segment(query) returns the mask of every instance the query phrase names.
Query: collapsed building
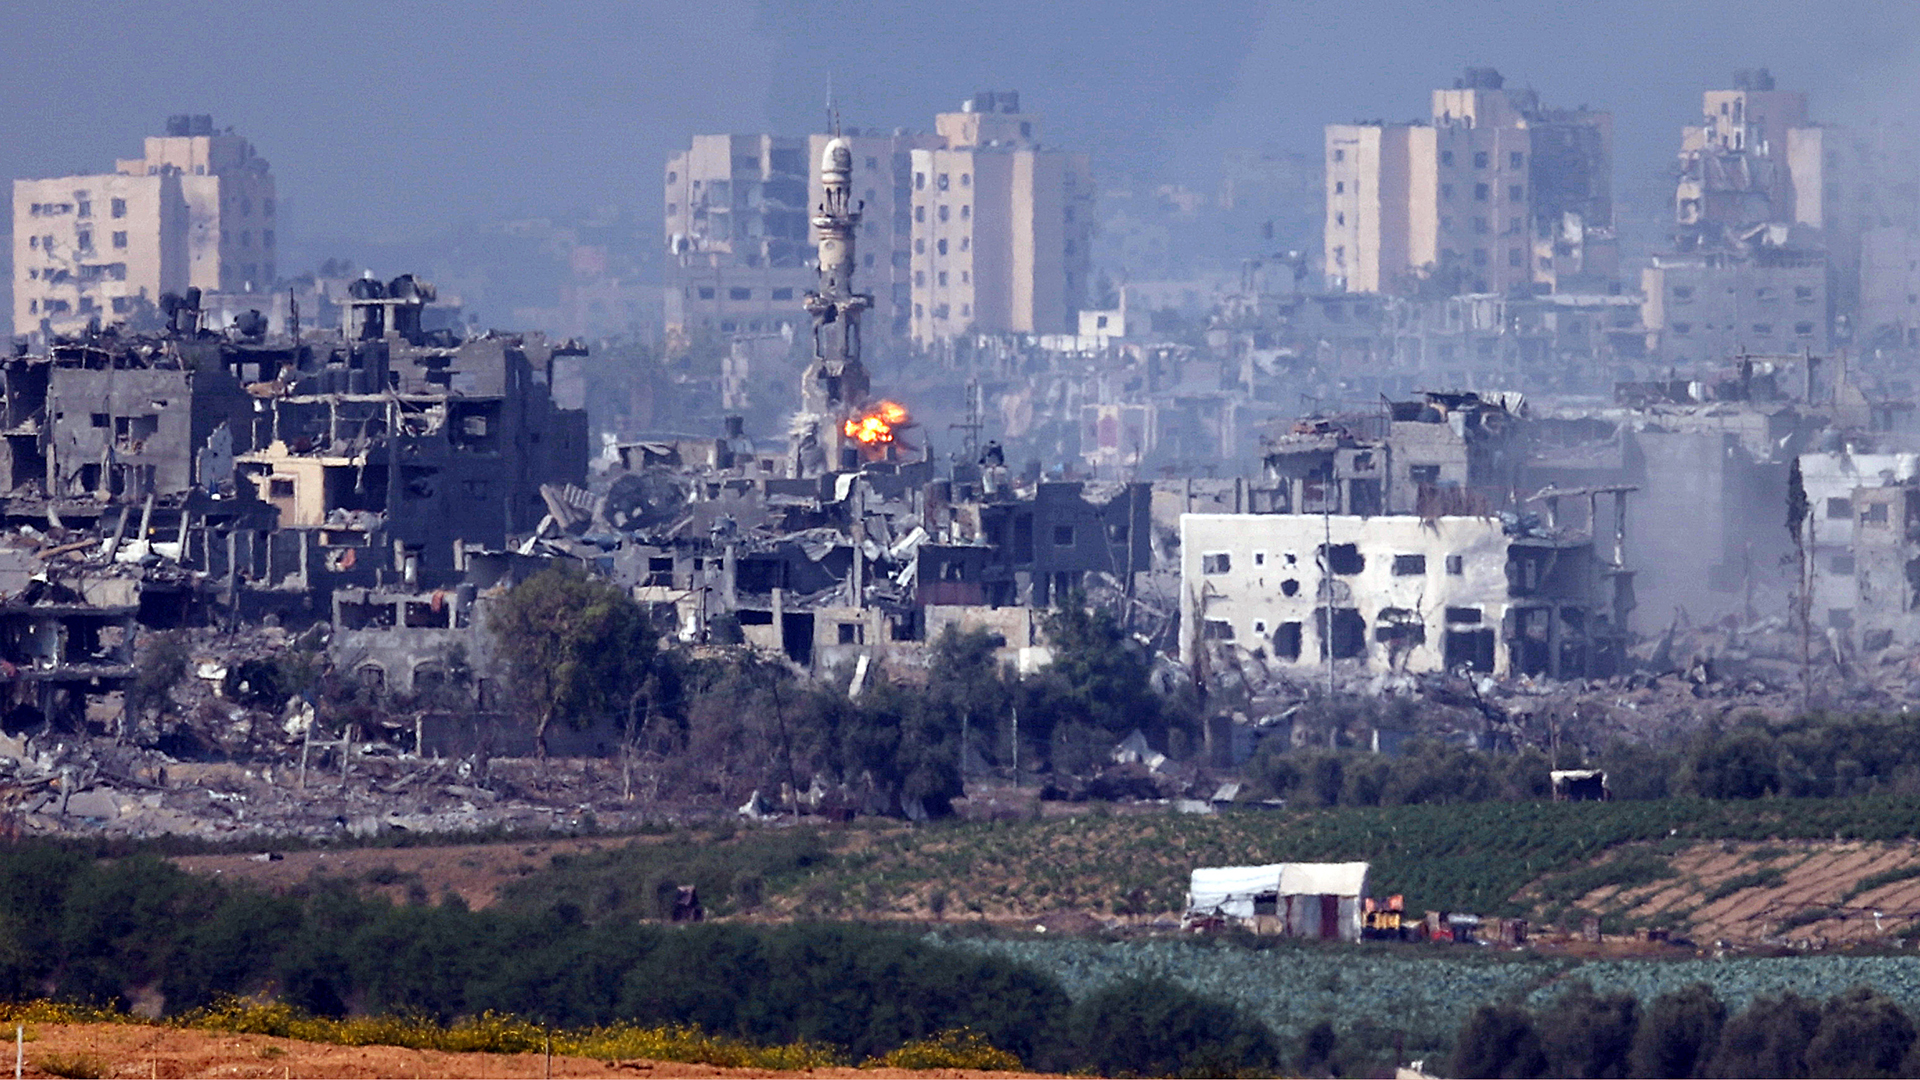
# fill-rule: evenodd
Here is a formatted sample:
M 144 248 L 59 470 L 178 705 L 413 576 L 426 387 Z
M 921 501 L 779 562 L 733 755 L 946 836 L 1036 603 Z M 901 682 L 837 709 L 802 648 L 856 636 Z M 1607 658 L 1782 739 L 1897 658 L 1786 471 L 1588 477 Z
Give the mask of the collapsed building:
M 270 337 L 258 316 L 217 331 L 204 325 L 197 292 L 163 298 L 169 329 L 157 335 L 127 335 L 111 329 L 54 340 L 42 356 L 20 349 L 0 363 L 0 504 L 21 581 L 1 589 L 17 659 L 0 671 L 14 702 L 51 716 L 48 685 L 81 687 L 95 699 L 119 692 L 130 669 L 134 622 L 153 628 L 270 617 L 290 626 L 330 623 L 456 628 L 464 615 L 449 598 L 466 578 L 471 553 L 497 551 L 536 530 L 549 513 L 548 495 L 586 482 L 585 411 L 559 408 L 551 393 L 555 365 L 585 354 L 575 343 L 550 343 L 539 335 L 488 334 L 463 341 L 421 325 L 434 288 L 405 274 L 391 282 L 356 282 L 341 328 Z M 61 705 L 68 721 L 84 715 L 84 706 Z M 335 592 L 354 588 L 362 599 L 336 602 Z M 386 594 L 380 605 L 364 601 L 368 589 Z

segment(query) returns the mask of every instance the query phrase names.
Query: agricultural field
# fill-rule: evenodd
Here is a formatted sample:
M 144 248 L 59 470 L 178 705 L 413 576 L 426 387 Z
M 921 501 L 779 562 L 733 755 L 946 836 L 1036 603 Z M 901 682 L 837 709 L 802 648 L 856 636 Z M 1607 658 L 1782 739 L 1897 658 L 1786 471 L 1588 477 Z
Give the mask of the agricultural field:
M 935 934 L 935 940 L 1033 966 L 1057 979 L 1075 1000 L 1132 977 L 1165 978 L 1205 996 L 1235 1004 L 1263 1022 L 1284 1041 L 1300 1040 L 1314 1024 L 1326 1021 L 1348 1041 L 1379 1043 L 1388 1028 L 1408 1058 L 1438 1055 L 1451 1046 L 1462 1023 L 1481 1005 L 1517 1000 L 1542 1010 L 1574 983 L 1586 982 L 1600 993 L 1627 991 L 1645 1005 L 1659 996 L 1704 982 L 1732 1012 L 1747 1007 L 1755 998 L 1789 991 L 1818 1000 L 1864 985 L 1879 990 L 1911 1012 L 1920 1010 L 1920 965 L 1909 957 L 1843 955 L 1727 958 L 1711 960 L 1577 960 L 1528 952 L 1503 952 L 1447 946 L 1408 946 L 1372 943 L 1359 946 L 1226 938 L 1116 941 L 1036 937 L 1002 938 Z
M 311 874 L 359 879 L 369 890 L 434 898 L 455 893 L 472 907 L 539 908 L 563 899 L 587 918 L 658 918 L 675 885 L 695 884 L 710 916 L 781 920 L 859 918 L 1017 924 L 1076 916 L 1087 926 L 1122 926 L 1176 917 L 1193 866 L 1295 860 L 1370 861 L 1374 895 L 1404 894 L 1410 910 L 1470 911 L 1574 928 L 1594 914 L 1610 934 L 1658 926 L 1701 942 L 1751 943 L 1777 936 L 1835 943 L 1898 935 L 1920 914 L 1920 798 L 1880 796 L 1850 799 L 1682 800 L 1600 803 L 1508 803 L 1235 811 L 1211 816 L 1093 808 L 1066 818 L 978 823 L 732 826 L 643 837 L 434 848 L 292 853 L 277 863 L 228 854 L 179 860 L 188 869 L 282 888 Z

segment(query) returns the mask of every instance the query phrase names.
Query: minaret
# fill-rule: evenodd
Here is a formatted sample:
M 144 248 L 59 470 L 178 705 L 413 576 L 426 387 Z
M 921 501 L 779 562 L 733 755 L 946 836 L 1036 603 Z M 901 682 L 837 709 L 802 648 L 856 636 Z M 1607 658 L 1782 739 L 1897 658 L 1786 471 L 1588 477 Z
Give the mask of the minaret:
M 870 295 L 853 292 L 852 278 L 856 264 L 855 235 L 861 208 L 851 203 L 852 152 L 845 140 L 837 136 L 826 144 L 821 165 L 824 197 L 811 221 L 817 235 L 818 288 L 807 293 L 803 305 L 813 319 L 814 359 L 803 377 L 802 412 L 795 429 L 795 475 L 802 476 L 840 468 L 843 421 L 865 404 L 870 387 L 868 374 L 861 361 L 860 318 L 873 301 Z

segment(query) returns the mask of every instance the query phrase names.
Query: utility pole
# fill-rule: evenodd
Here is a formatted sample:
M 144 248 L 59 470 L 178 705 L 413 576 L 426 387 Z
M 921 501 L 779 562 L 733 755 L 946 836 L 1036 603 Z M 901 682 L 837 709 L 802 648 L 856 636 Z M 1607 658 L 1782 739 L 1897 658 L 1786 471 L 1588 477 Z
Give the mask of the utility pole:
M 1322 587 L 1324 591 L 1324 608 L 1322 632 L 1322 642 L 1326 657 L 1327 692 L 1330 706 L 1335 690 L 1335 677 L 1332 620 L 1334 583 L 1332 565 L 1332 551 L 1330 517 L 1330 502 L 1334 481 L 1330 479 L 1328 488 L 1324 489 L 1322 497 L 1324 538 L 1321 556 L 1322 570 Z

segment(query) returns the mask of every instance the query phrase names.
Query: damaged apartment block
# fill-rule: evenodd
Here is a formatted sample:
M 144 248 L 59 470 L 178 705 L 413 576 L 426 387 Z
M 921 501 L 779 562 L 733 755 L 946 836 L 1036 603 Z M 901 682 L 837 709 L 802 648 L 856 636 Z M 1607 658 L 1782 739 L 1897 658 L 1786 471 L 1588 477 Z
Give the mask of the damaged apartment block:
M 1207 650 L 1236 649 L 1282 667 L 1417 672 L 1468 670 L 1559 678 L 1612 675 L 1622 667 L 1633 595 L 1632 572 L 1625 567 L 1627 485 L 1544 490 L 1528 502 L 1543 503 L 1546 515 L 1512 510 L 1518 402 L 1483 400 L 1479 395 L 1428 395 L 1423 402 L 1392 403 L 1378 416 L 1306 421 L 1270 442 L 1266 490 L 1254 490 L 1252 504 L 1271 512 L 1181 515 L 1181 658 L 1195 664 Z M 1562 501 L 1586 511 L 1563 523 Z M 1595 527 L 1611 525 L 1604 547 Z

